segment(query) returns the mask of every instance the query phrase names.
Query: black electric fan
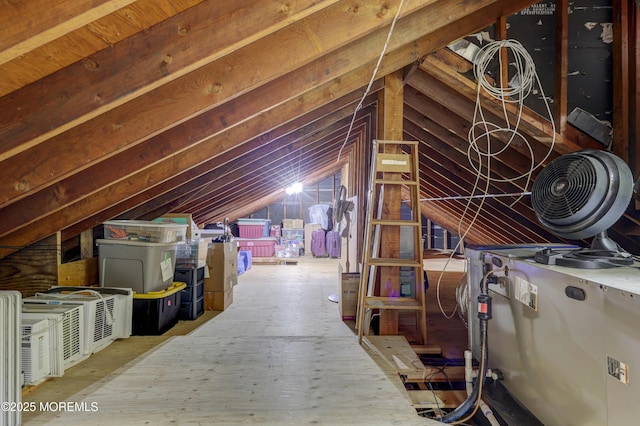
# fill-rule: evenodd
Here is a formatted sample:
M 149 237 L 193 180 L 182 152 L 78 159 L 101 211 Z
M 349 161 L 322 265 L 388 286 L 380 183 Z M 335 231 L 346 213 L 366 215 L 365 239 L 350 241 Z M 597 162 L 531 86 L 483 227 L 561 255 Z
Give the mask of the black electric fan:
M 547 249 L 535 255 L 537 262 L 577 268 L 592 269 L 608 268 L 633 265 L 633 256 L 620 248 L 607 234 L 607 230 L 624 214 L 633 194 L 633 176 L 627 164 L 614 154 L 605 151 L 591 150 L 585 150 L 558 157 L 549 163 L 539 174 L 533 184 L 531 194 L 532 205 L 541 224 L 551 232 L 563 238 L 577 240 L 594 237 L 590 248 L 557 252 Z
M 351 229 L 351 221 L 350 214 L 353 210 L 354 206 L 353 202 L 347 200 L 346 195 L 347 191 L 345 186 L 341 185 L 336 195 L 333 209 L 335 222 L 333 229 L 341 233 L 341 237 L 346 239 L 347 246 L 346 257 L 346 272 L 349 272 L 350 267 L 349 254 L 349 248 L 348 248 Z

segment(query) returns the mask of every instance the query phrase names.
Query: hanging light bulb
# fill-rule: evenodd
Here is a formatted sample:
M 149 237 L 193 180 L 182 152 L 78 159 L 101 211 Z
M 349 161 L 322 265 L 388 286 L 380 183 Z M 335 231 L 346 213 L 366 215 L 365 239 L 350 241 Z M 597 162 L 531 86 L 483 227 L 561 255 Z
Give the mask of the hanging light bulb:
M 286 193 L 289 195 L 301 193 L 303 189 L 302 183 L 298 182 L 295 183 L 285 189 Z

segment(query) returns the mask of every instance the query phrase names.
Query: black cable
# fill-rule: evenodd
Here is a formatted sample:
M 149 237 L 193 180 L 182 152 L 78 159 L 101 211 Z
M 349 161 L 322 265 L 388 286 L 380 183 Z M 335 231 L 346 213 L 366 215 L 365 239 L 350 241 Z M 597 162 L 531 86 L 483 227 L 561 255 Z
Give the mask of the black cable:
M 480 296 L 478 297 L 479 303 L 486 303 L 486 311 L 482 312 L 478 311 L 480 333 L 481 349 L 481 359 L 477 378 L 477 382 L 465 401 L 453 411 L 439 419 L 442 423 L 452 423 L 459 424 L 473 417 L 479 405 L 488 368 L 488 351 L 487 340 L 488 320 L 491 319 L 491 298 L 488 291 L 488 277 L 498 271 L 489 271 L 484 276 L 480 284 Z
M 487 368 L 487 349 L 486 345 L 487 329 L 487 320 L 480 320 L 480 332 L 483 349 L 483 353 L 477 378 L 478 381 L 465 401 L 453 411 L 439 419 L 442 423 L 452 423 L 457 422 L 467 416 L 471 409 L 477 406 L 479 401 L 481 388 L 486 376 Z

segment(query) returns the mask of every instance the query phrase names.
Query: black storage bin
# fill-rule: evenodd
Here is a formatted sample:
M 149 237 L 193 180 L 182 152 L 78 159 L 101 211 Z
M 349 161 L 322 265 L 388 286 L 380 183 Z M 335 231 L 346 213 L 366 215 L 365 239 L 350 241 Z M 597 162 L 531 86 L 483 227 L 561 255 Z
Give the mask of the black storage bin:
M 181 320 L 194 320 L 204 313 L 204 285 L 205 268 L 176 268 L 173 279 L 177 282 L 181 281 L 186 284 L 186 288 L 181 291 L 181 305 L 178 317 Z
M 170 329 L 177 323 L 181 305 L 181 293 L 186 287 L 186 283 L 174 282 L 170 287 L 163 291 L 153 292 L 141 294 L 134 294 L 133 307 L 133 312 L 132 335 L 159 335 Z

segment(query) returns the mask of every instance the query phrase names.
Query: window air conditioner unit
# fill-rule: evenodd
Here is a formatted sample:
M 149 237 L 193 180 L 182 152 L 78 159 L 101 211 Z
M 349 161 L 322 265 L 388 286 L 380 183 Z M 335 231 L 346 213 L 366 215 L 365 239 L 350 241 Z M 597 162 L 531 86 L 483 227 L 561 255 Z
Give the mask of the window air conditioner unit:
M 22 308 L 22 318 L 39 319 L 47 319 L 49 323 L 51 357 L 50 355 L 51 371 L 51 376 L 59 377 L 63 375 L 65 369 L 72 367 L 87 358 L 84 348 L 84 330 L 83 307 L 76 305 L 54 305 L 35 303 L 23 303 Z
M 51 371 L 50 362 L 49 322 L 45 319 L 29 319 L 23 317 L 21 325 L 22 336 L 21 349 L 21 365 L 24 376 L 24 385 L 30 385 L 38 384 L 49 376 Z
M 57 305 L 80 305 L 83 307 L 84 319 L 84 346 L 85 354 L 88 355 L 95 353 L 103 349 L 115 340 L 114 333 L 115 329 L 114 324 L 114 317 L 115 296 L 103 296 L 99 294 L 92 294 L 82 291 L 83 292 L 65 294 L 45 293 L 37 293 L 35 296 L 24 299 L 25 303 L 37 303 Z
M 115 296 L 115 303 L 113 315 L 113 319 L 115 328 L 113 334 L 113 338 L 127 338 L 131 336 L 132 332 L 133 304 L 133 289 L 129 288 L 99 287 L 73 286 L 54 286 L 45 294 L 68 293 L 74 293 L 87 291 L 93 293 L 98 293 L 104 296 L 111 295 Z

